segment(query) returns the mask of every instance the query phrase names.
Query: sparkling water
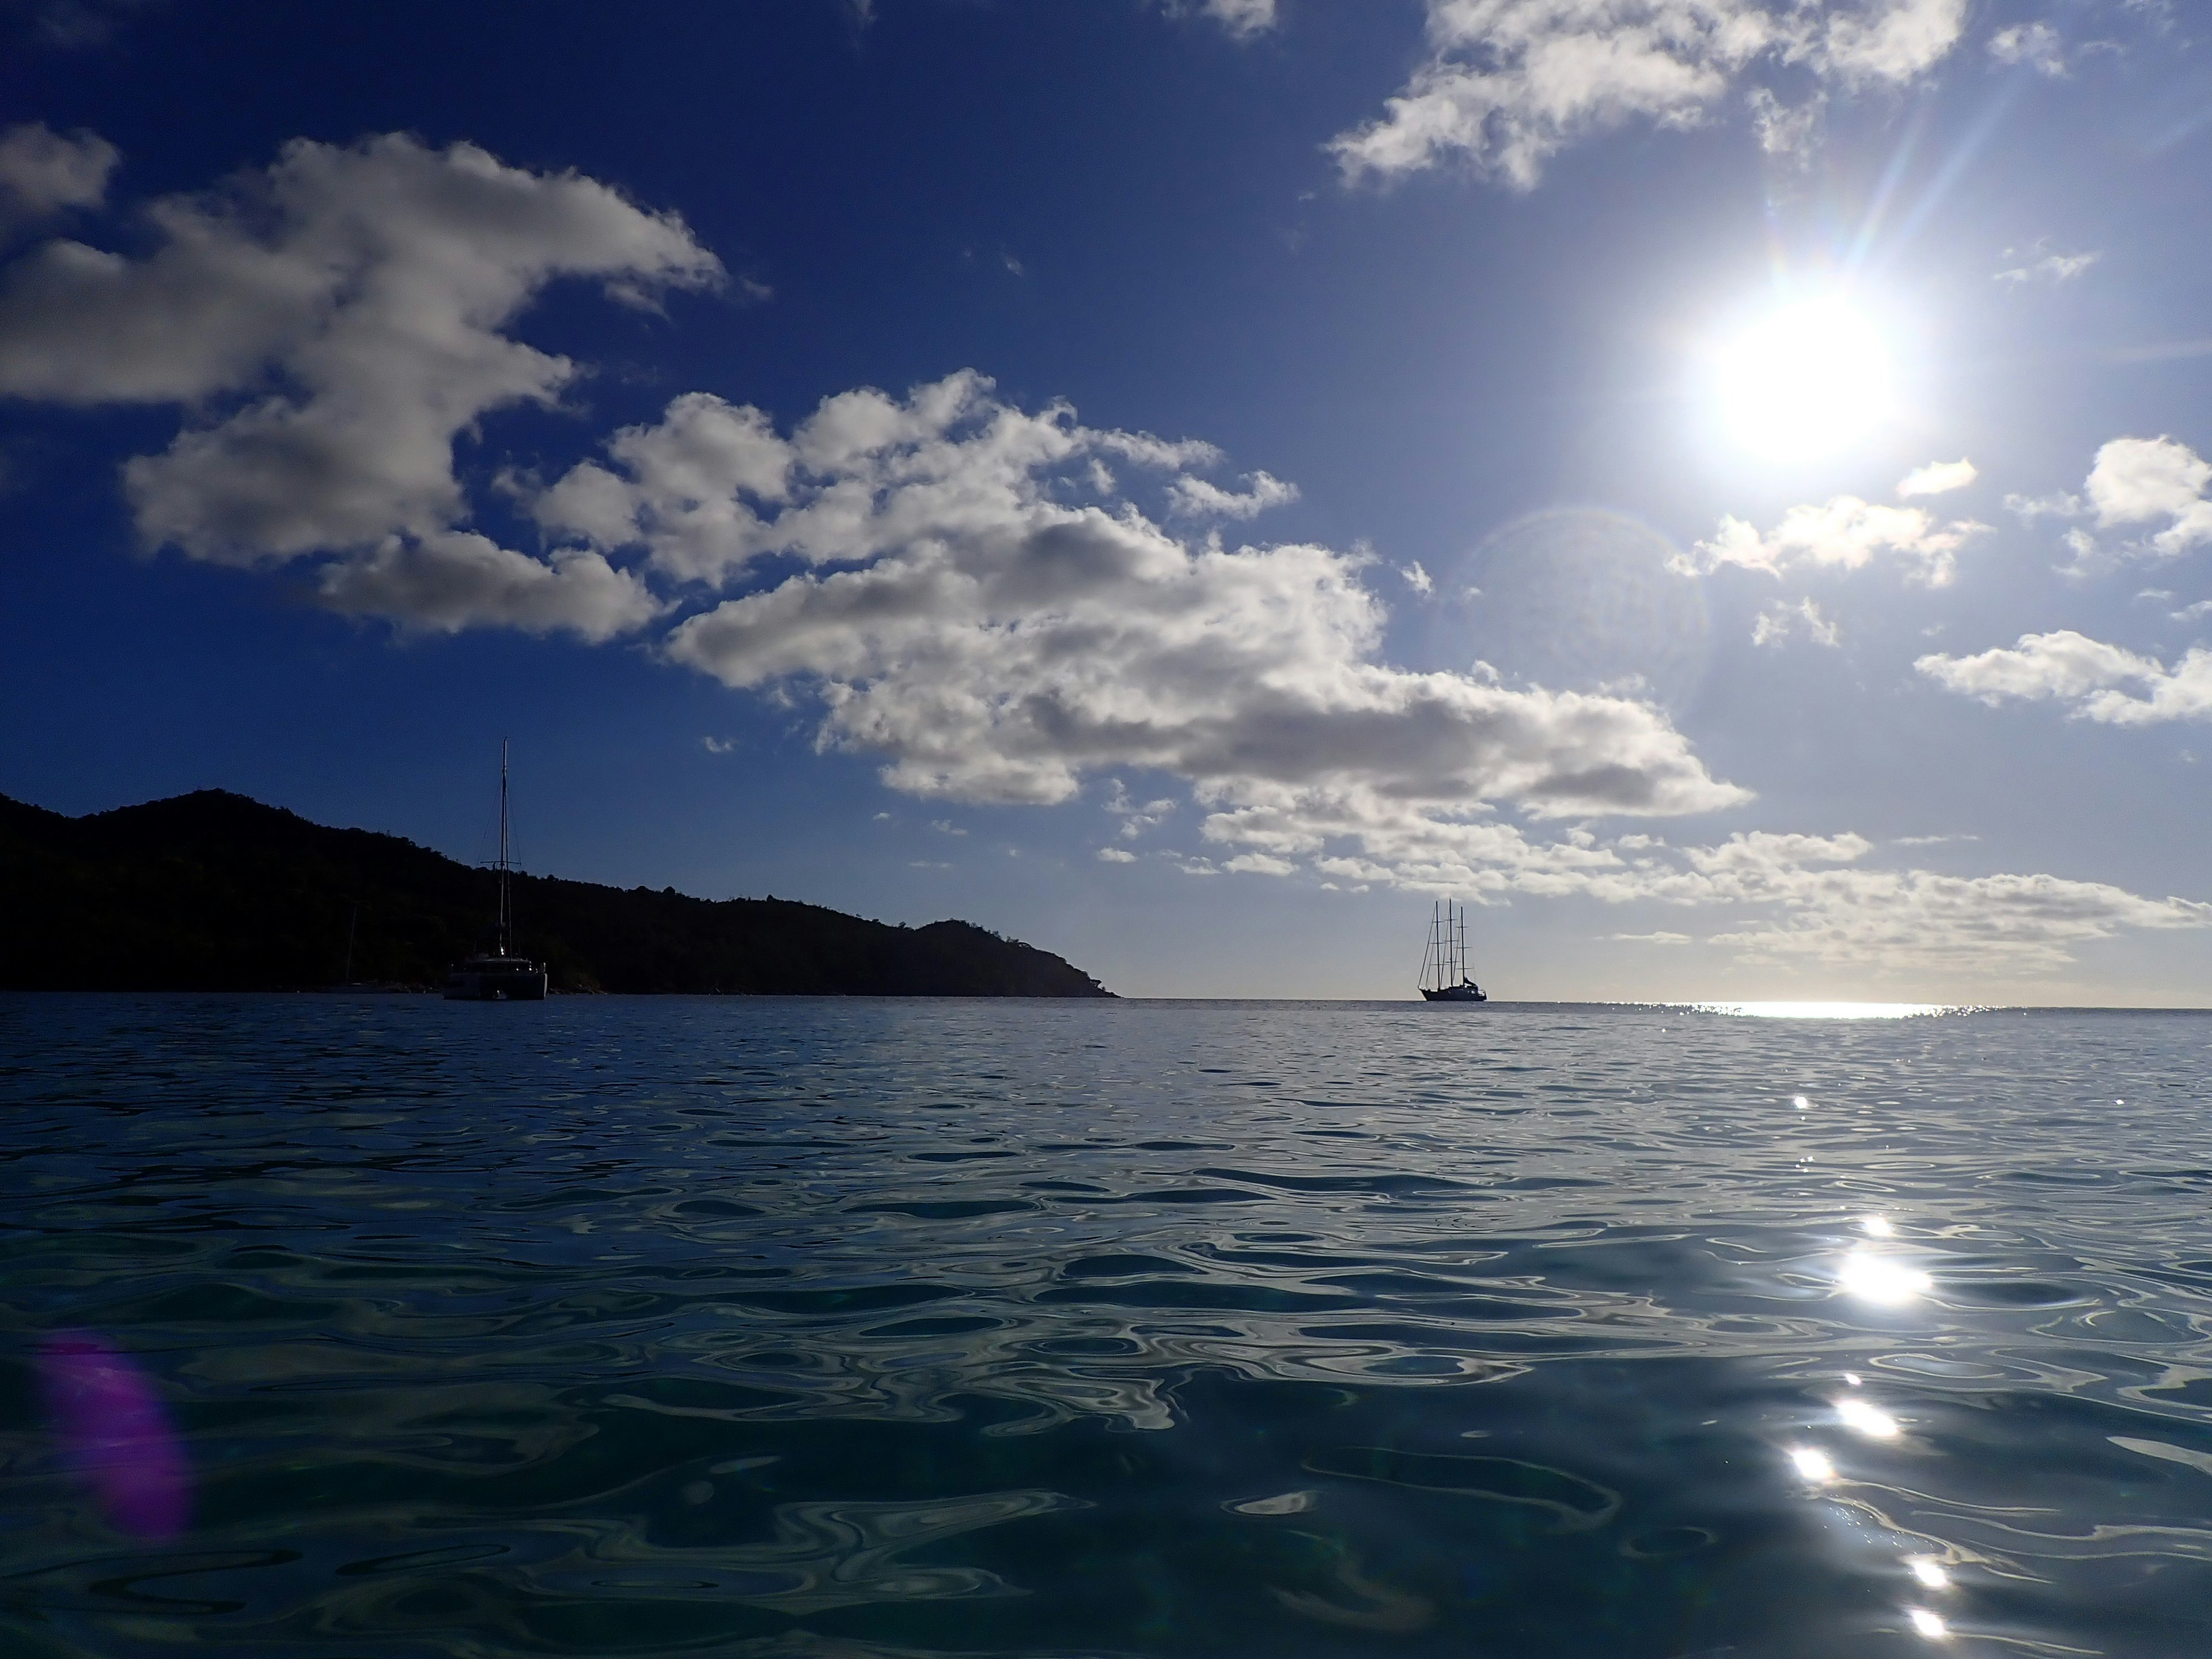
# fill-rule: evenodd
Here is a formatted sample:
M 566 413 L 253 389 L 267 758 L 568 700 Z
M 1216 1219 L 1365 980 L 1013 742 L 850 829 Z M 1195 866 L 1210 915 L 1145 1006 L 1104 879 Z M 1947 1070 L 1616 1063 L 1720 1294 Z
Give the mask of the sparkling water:
M 2148 1013 L 1618 1008 L 1589 1006 L 589 999 L 478 1006 L 420 998 L 1 998 L 0 1650 L 13 1656 L 1137 1655 L 1785 1656 L 2212 1653 L 2212 1017 Z

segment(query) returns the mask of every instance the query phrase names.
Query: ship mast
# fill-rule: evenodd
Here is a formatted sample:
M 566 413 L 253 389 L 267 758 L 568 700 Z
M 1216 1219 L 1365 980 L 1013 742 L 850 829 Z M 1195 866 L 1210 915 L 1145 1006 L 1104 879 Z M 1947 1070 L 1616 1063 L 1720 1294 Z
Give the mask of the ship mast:
M 502 738 L 498 860 L 499 893 L 496 952 L 501 958 L 509 956 L 512 923 L 510 885 L 510 844 L 508 796 L 508 743 Z

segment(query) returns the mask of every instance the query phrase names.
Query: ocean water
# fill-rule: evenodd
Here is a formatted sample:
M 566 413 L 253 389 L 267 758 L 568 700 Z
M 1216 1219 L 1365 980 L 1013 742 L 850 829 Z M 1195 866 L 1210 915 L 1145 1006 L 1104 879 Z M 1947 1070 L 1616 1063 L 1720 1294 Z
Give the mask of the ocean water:
M 575 1000 L 498 1006 L 398 998 L 0 998 L 0 1653 L 16 1656 L 469 1656 L 1385 1655 L 1646 1656 L 2212 1654 L 2212 1017 L 1995 1011 L 1849 1020 L 1600 1006 Z

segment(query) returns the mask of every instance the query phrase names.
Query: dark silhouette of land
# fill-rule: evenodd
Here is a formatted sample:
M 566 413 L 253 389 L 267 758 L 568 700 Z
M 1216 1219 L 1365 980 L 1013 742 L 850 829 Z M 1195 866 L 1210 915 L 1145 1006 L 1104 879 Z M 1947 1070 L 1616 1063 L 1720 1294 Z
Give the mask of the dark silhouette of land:
M 283 990 L 351 983 L 398 989 L 438 986 L 450 964 L 483 946 L 495 910 L 495 876 L 392 835 L 325 827 L 228 792 L 209 790 L 74 819 L 0 796 L 0 989 Z M 1112 994 L 1062 958 L 959 921 L 897 927 L 799 902 L 767 899 L 702 900 L 676 893 L 520 875 L 515 879 L 516 951 L 544 962 L 557 990 L 640 993 L 1102 997 Z

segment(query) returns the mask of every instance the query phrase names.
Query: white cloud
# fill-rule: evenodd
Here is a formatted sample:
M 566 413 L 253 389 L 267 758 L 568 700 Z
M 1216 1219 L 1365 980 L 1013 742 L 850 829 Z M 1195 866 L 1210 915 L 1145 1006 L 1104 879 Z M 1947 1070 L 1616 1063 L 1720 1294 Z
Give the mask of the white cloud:
M 1674 129 L 1702 125 L 1740 77 L 1757 66 L 1797 65 L 1838 88 L 1909 83 L 1948 55 L 1962 32 L 1966 0 L 1864 0 L 1863 3 L 1804 4 L 1759 0 L 1427 0 L 1430 57 L 1378 119 L 1336 138 L 1331 146 L 1347 179 L 1400 177 L 1457 157 L 1519 189 L 1532 188 L 1549 157 L 1577 139 L 1643 118 Z M 1771 149 L 1801 148 L 1807 137 L 1771 94 L 1753 103 L 1763 143 Z
M 2009 26 L 1990 37 L 1987 48 L 1991 57 L 2007 65 L 2027 65 L 2048 76 L 2060 76 L 2067 72 L 2059 35 L 2047 23 L 2039 22 Z
M 0 229 L 12 222 L 37 218 L 64 209 L 98 207 L 104 200 L 108 178 L 120 158 L 118 150 L 106 140 L 88 131 L 64 137 L 39 123 L 14 125 L 0 134 Z
M 1277 0 L 1200 0 L 1200 11 L 1218 23 L 1233 37 L 1240 40 L 1251 39 L 1273 27 L 1277 22 Z
M 1095 856 L 1101 861 L 1120 864 L 1133 863 L 1137 861 L 1137 855 L 1122 848 L 1109 846 L 1098 848 Z
M 418 538 L 390 538 L 368 556 L 329 562 L 321 568 L 317 591 L 323 605 L 343 614 L 392 619 L 407 629 L 447 634 L 476 626 L 503 626 L 533 634 L 567 631 L 594 643 L 639 629 L 664 608 L 632 574 L 614 568 L 597 552 L 564 549 L 546 562 L 507 549 L 472 532 L 436 532 Z
M 1889 553 L 1906 562 L 1908 576 L 1931 586 L 1948 586 L 1955 574 L 1955 553 L 1968 541 L 1989 528 L 1969 520 L 1938 525 L 1924 509 L 1874 504 L 1844 495 L 1822 504 L 1792 507 L 1774 529 L 1763 534 L 1749 523 L 1731 515 L 1723 517 L 1717 535 L 1671 562 L 1673 568 L 1685 574 L 1703 574 L 1729 565 L 1774 574 L 1808 566 L 1854 570 L 1868 565 L 1878 554 Z
M 2062 283 L 2073 280 L 2102 259 L 2101 252 L 2090 251 L 2069 254 L 2050 254 L 1995 273 L 1993 280 L 2017 286 L 2039 281 Z
M 795 553 L 815 567 L 687 618 L 669 636 L 669 654 L 739 688 L 812 684 L 826 709 L 821 741 L 885 756 L 887 782 L 919 794 L 1041 803 L 1067 799 L 1086 772 L 1129 765 L 1177 775 L 1218 802 L 1253 802 L 1275 788 L 1371 793 L 1442 811 L 1509 802 L 1537 815 L 1707 811 L 1745 798 L 1711 778 L 1659 711 L 1629 698 L 1505 688 L 1463 675 L 1408 673 L 1372 663 L 1384 612 L 1357 578 L 1363 559 L 1313 546 L 1186 546 L 1128 503 L 1072 504 L 1065 489 L 1100 451 L 1153 460 L 1211 457 L 1211 449 L 1083 428 L 1063 405 L 1030 415 L 998 401 L 982 378 L 968 374 L 920 388 L 902 402 L 872 392 L 834 398 L 787 439 L 792 469 L 765 468 L 781 499 L 752 501 L 743 538 L 716 568 L 761 551 Z M 654 538 L 669 514 L 633 460 L 623 516 L 591 479 L 591 510 L 540 513 L 579 535 L 636 534 L 662 569 L 674 562 Z M 661 432 L 620 434 L 615 444 L 632 458 L 658 452 Z M 680 399 L 671 421 L 683 426 L 697 412 Z
M 2176 555 L 2201 542 L 2212 541 L 2212 501 L 2203 497 L 2207 484 L 2212 483 L 2212 465 L 2172 438 L 2163 436 L 2151 440 L 2124 438 L 2110 441 L 2100 447 L 2084 489 L 2100 525 L 2142 524 L 2167 518 L 2169 524 L 2150 538 L 2148 550 L 2165 556 Z
M 1400 568 L 1400 574 L 1413 592 L 1425 597 L 1433 592 L 1434 580 L 1418 560 Z
M 702 745 L 708 752 L 719 756 L 733 752 L 737 746 L 735 739 L 722 739 L 708 735 L 702 738 Z
M 2004 507 L 2028 524 L 2044 517 L 2072 518 L 2081 516 L 2085 510 L 2081 498 L 2070 493 L 2061 492 L 2042 497 L 2030 497 L 2016 494 L 2008 494 L 2003 499 Z
M 1902 500 L 1948 493 L 1972 483 L 1979 474 L 1970 460 L 1964 458 L 1953 463 L 1931 462 L 1912 470 L 1898 483 L 1896 493 Z
M 1200 478 L 1176 478 L 1169 488 L 1174 510 L 1188 516 L 1218 516 L 1240 520 L 1251 519 L 1268 508 L 1297 501 L 1297 488 L 1276 478 L 1262 470 L 1247 478 L 1248 489 L 1241 493 L 1224 489 Z
M 1291 874 L 1297 866 L 1287 860 L 1261 853 L 1247 853 L 1228 859 L 1222 867 L 1231 872 L 1256 873 L 1279 877 Z
M 1931 653 L 1917 660 L 1916 668 L 1950 690 L 1995 706 L 2007 700 L 2051 700 L 2071 704 L 2070 715 L 2107 724 L 2136 726 L 2167 721 L 2212 720 L 2212 651 L 2192 647 L 2170 670 L 2156 659 L 2067 630 L 2021 636 L 2013 648 L 1997 648 L 1965 658 Z
M 502 405 L 552 403 L 580 371 L 572 362 L 526 346 L 502 331 L 550 282 L 590 277 L 625 303 L 645 303 L 658 289 L 714 283 L 721 269 L 674 216 L 648 213 L 595 180 L 513 169 L 467 143 L 436 151 L 401 135 L 340 147 L 295 140 L 271 167 L 210 194 L 162 198 L 146 210 L 156 242 L 135 260 L 69 240 L 46 243 L 0 272 L 0 393 L 70 404 L 185 403 L 193 419 L 165 453 L 130 461 L 125 483 L 143 538 L 207 561 L 246 564 L 319 554 L 350 556 L 325 571 L 319 587 L 329 604 L 433 629 L 507 622 L 525 629 L 567 628 L 594 639 L 648 618 L 658 609 L 637 583 L 595 556 L 538 562 L 461 532 L 469 511 L 452 464 L 456 434 Z
M 1753 645 L 1778 647 L 1800 632 L 1814 644 L 1833 647 L 1839 643 L 1839 631 L 1814 600 L 1808 598 L 1794 605 L 1778 601 L 1756 617 L 1752 635 Z
M 1676 945 L 1694 943 L 1692 937 L 1683 933 L 1662 930 L 1639 933 L 1618 933 L 1606 936 L 1609 942 L 1622 942 L 1642 943 L 1662 945 Z
M 1103 810 L 1123 819 L 1119 832 L 1121 837 L 1133 839 L 1158 825 L 1176 811 L 1177 803 L 1171 799 L 1158 799 L 1139 805 L 1130 798 L 1121 779 L 1110 780 L 1109 793 Z

